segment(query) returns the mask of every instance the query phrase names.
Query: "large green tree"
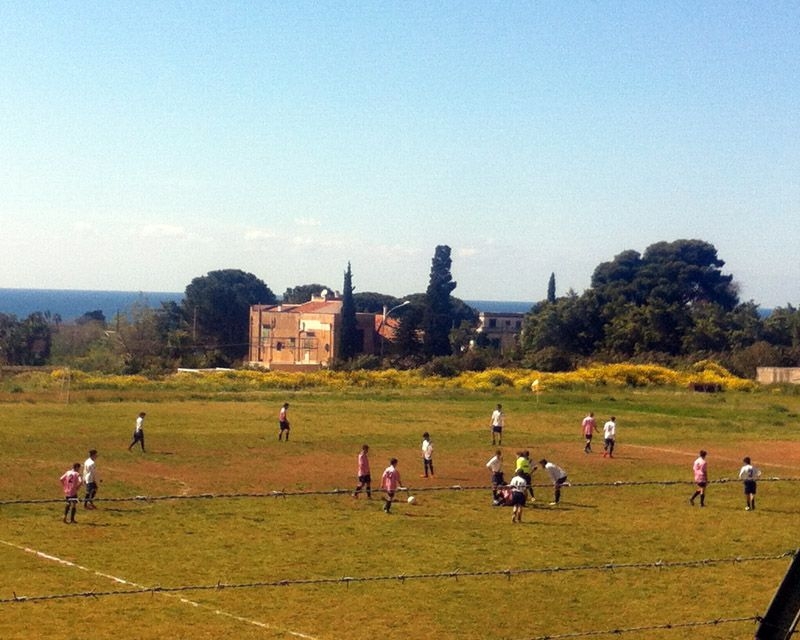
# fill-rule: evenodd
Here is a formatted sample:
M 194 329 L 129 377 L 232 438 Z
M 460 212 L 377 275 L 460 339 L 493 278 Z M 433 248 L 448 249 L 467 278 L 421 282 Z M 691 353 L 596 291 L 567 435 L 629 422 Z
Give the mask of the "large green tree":
M 207 275 L 193 279 L 186 288 L 183 303 L 184 313 L 190 324 L 193 337 L 197 343 L 202 343 L 206 350 L 211 350 L 217 354 L 215 361 L 207 364 L 228 365 L 241 358 L 248 352 L 250 306 L 256 304 L 273 304 L 277 302 L 275 295 L 265 283 L 254 275 L 237 269 L 210 271 Z
M 430 357 L 450 355 L 451 349 L 449 334 L 454 325 L 453 308 L 451 294 L 458 284 L 452 279 L 451 268 L 452 263 L 450 246 L 438 245 L 435 249 L 431 267 L 429 284 L 426 293 L 425 305 L 423 315 L 423 325 L 424 331 L 423 342 L 425 354 Z
M 344 274 L 342 299 L 341 318 L 341 331 L 339 343 L 339 358 L 343 360 L 351 360 L 361 349 L 361 342 L 357 323 L 353 292 L 351 264 L 348 262 L 347 269 Z
M 570 296 L 534 306 L 526 318 L 523 344 L 530 360 L 536 361 L 536 354 L 545 350 L 550 354 L 557 352 L 572 359 L 595 356 L 615 360 L 631 358 L 669 358 L 705 353 L 727 354 L 732 350 L 746 348 L 759 338 L 760 322 L 755 309 L 739 303 L 733 276 L 721 272 L 724 265 L 713 245 L 701 240 L 678 240 L 673 242 L 659 242 L 648 247 L 643 254 L 630 250 L 620 253 L 611 261 L 599 264 L 593 274 L 590 288 L 579 297 Z

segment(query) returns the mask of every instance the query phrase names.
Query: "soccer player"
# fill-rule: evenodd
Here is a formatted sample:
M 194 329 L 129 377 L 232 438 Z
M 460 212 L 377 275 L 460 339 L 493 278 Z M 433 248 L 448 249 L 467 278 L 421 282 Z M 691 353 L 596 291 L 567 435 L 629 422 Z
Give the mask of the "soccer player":
M 492 434 L 492 445 L 502 445 L 502 433 L 504 425 L 504 415 L 501 404 L 497 404 L 495 409 L 491 415 L 490 426 Z
M 561 495 L 561 487 L 570 487 L 566 472 L 559 466 L 543 458 L 539 462 L 543 469 L 547 472 L 554 484 L 554 501 L 550 503 L 551 506 L 555 506 L 559 504 Z
M 600 433 L 596 423 L 593 412 L 591 412 L 582 420 L 582 430 L 585 440 L 584 452 L 587 454 L 591 453 L 591 443 L 594 432 Z
M 75 462 L 71 469 L 67 470 L 60 478 L 66 502 L 63 519 L 64 524 L 68 522 L 67 518 L 70 514 L 70 523 L 75 523 L 75 518 L 78 499 L 78 490 L 82 482 L 81 473 L 80 475 L 81 463 Z
M 368 456 L 369 448 L 368 444 L 363 444 L 360 452 L 358 456 L 358 463 L 357 470 L 358 484 L 353 494 L 353 498 L 357 498 L 360 491 L 364 488 L 368 499 L 371 499 L 371 481 L 370 468 Z
M 616 420 L 615 416 L 612 416 L 604 425 L 603 431 L 604 441 L 604 452 L 603 457 L 609 457 L 613 458 L 613 452 L 615 447 L 616 433 Z
M 392 458 L 389 465 L 383 472 L 381 480 L 381 487 L 386 493 L 383 509 L 387 514 L 391 512 L 391 506 L 396 492 L 402 485 L 400 475 L 397 469 L 398 459 Z
M 744 487 L 744 492 L 746 499 L 746 504 L 745 511 L 755 510 L 755 501 L 757 485 L 757 480 L 761 475 L 761 471 L 751 464 L 751 458 L 748 456 L 743 458 L 743 465 L 740 470 L 738 478 L 743 481 Z
M 705 507 L 705 491 L 708 481 L 706 457 L 708 453 L 704 450 L 700 450 L 698 458 L 693 462 L 693 472 L 696 489 L 689 501 L 693 507 L 695 503 L 695 498 L 700 497 L 700 506 Z
M 425 432 L 422 437 L 423 438 L 421 447 L 424 469 L 424 477 L 426 478 L 434 476 L 434 469 L 432 459 L 433 445 L 429 433 Z
M 132 441 L 128 448 L 129 452 L 138 441 L 141 447 L 142 452 L 145 452 L 145 445 L 143 425 L 146 414 L 145 412 L 140 412 L 137 417 Z
M 494 456 L 486 463 L 486 467 L 492 472 L 491 479 L 493 498 L 496 502 L 498 498 L 498 488 L 505 485 L 504 476 L 502 469 L 502 451 L 497 449 Z
M 93 502 L 97 492 L 97 483 L 96 466 L 97 450 L 93 449 L 89 451 L 88 457 L 85 461 L 83 467 L 83 482 L 85 485 L 84 509 L 97 509 Z
M 286 441 L 288 442 L 289 439 L 290 425 L 288 418 L 288 413 L 289 403 L 287 402 L 282 405 L 282 406 L 279 412 L 279 435 L 278 437 L 279 441 L 283 439 L 284 430 L 286 434 Z
M 524 472 L 519 468 L 511 479 L 509 483 L 512 493 L 512 505 L 513 509 L 512 518 L 512 523 L 517 522 L 522 522 L 522 512 L 526 502 L 526 489 L 529 485 L 526 480 Z
M 532 484 L 532 474 L 535 469 L 530 460 L 530 452 L 526 450 L 518 452 L 515 467 L 515 474 L 521 470 L 526 483 L 528 492 L 532 500 L 535 501 L 534 490 Z

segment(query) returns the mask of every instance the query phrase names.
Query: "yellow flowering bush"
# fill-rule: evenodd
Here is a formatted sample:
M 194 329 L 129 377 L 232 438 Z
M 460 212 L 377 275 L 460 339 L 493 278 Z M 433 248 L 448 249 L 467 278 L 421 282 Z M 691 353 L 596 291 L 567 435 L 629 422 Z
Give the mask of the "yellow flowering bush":
M 14 383 L 17 387 L 34 390 L 63 388 L 67 383 L 74 390 L 158 390 L 208 394 L 250 391 L 320 389 L 340 390 L 353 389 L 457 389 L 482 392 L 503 390 L 527 393 L 561 389 L 580 389 L 590 387 L 634 388 L 657 387 L 699 388 L 739 391 L 753 391 L 760 386 L 753 381 L 736 377 L 719 364 L 703 360 L 684 370 L 673 370 L 662 366 L 619 363 L 590 365 L 574 371 L 551 373 L 527 369 L 495 368 L 479 371 L 466 371 L 452 377 L 426 374 L 423 370 L 370 370 L 336 371 L 323 369 L 306 372 L 247 369 L 239 370 L 179 371 L 156 379 L 138 375 L 103 375 L 62 368 L 49 371 L 29 371 L 15 375 Z

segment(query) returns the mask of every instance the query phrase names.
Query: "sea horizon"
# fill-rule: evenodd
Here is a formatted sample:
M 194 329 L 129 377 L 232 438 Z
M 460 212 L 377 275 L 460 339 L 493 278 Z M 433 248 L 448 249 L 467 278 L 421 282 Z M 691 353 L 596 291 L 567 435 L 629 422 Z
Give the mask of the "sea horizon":
M 153 308 L 159 308 L 162 302 L 171 302 L 180 303 L 184 297 L 184 292 L 132 291 L 63 289 L 0 288 L 0 313 L 14 316 L 18 319 L 23 319 L 36 312 L 58 315 L 65 322 L 72 322 L 89 312 L 101 311 L 107 320 L 113 319 L 117 314 L 129 312 L 133 305 L 140 304 Z M 479 312 L 498 313 L 527 313 L 535 303 L 520 301 L 484 300 L 462 300 Z

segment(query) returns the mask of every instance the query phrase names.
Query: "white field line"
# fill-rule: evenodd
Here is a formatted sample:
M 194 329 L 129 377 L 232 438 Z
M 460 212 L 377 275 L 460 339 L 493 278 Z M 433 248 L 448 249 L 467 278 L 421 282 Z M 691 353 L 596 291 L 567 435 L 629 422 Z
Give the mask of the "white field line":
M 157 592 L 161 595 L 176 599 L 185 604 L 212 612 L 215 614 L 258 627 L 284 633 L 291 636 L 308 640 L 318 640 L 314 637 L 300 632 L 283 629 L 267 623 L 247 618 L 207 605 L 167 592 Z M 61 558 L 31 548 L 0 540 L 0 544 L 26 552 L 44 560 L 53 562 L 111 580 L 116 583 L 144 590 L 148 588 L 131 581 L 99 571 L 91 569 Z
M 694 458 L 698 456 L 698 451 L 684 451 L 675 449 L 625 443 L 622 448 L 636 448 L 688 456 Z M 763 466 L 756 464 L 763 472 L 765 467 L 778 467 L 784 469 L 798 470 L 798 466 L 770 462 L 770 463 Z M 721 456 L 714 454 L 713 459 L 733 462 L 741 465 L 741 458 L 736 458 Z
M 145 472 L 133 469 L 124 469 L 113 467 L 107 467 L 103 466 L 103 471 L 108 470 L 114 472 L 114 474 L 119 475 L 144 476 L 172 482 L 180 487 L 179 495 L 184 496 L 189 495 L 191 488 L 189 484 L 180 479 L 155 473 Z

